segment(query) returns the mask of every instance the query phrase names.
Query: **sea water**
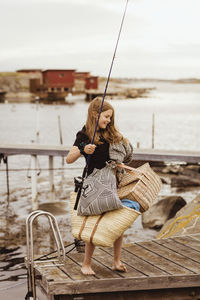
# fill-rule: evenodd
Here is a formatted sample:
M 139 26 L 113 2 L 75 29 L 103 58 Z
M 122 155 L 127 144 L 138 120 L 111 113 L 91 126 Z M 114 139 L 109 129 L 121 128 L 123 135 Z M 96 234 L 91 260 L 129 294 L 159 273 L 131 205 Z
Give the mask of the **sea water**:
M 138 143 L 141 148 L 152 148 L 152 126 L 153 114 L 155 119 L 154 138 L 154 145 L 155 149 L 176 150 L 189 150 L 199 151 L 200 139 L 199 129 L 200 125 L 200 84 L 180 84 L 169 82 L 141 82 L 132 83 L 130 87 L 144 87 L 152 88 L 146 97 L 135 99 L 126 99 L 110 100 L 115 110 L 116 126 L 130 140 L 134 148 Z M 7 299 L 21 299 L 26 289 L 26 278 L 23 260 L 25 253 L 25 219 L 31 210 L 30 156 L 18 155 L 8 157 L 10 197 L 7 197 L 7 186 L 5 170 L 5 165 L 2 160 L 0 167 L 0 240 L 0 271 L 0 298 Z M 60 145 L 58 117 L 61 121 L 63 143 L 67 148 L 73 145 L 76 133 L 84 124 L 87 115 L 88 103 L 84 102 L 82 98 L 77 96 L 72 99 L 74 105 L 40 105 L 24 103 L 20 104 L 0 104 L 0 144 L 29 144 L 36 141 L 36 130 L 39 130 L 39 140 L 41 144 L 52 145 Z M 58 157 L 54 159 L 55 200 L 60 202 L 60 206 L 54 207 L 54 211 L 56 215 L 64 242 L 69 243 L 73 241 L 70 231 L 69 210 L 69 194 L 73 187 L 73 176 L 81 175 L 85 160 L 81 159 L 72 165 L 62 165 L 62 159 Z M 48 170 L 48 157 L 38 156 L 38 167 L 41 171 L 38 177 L 38 200 L 41 208 L 49 207 L 49 193 Z M 144 230 L 141 225 L 140 219 L 126 232 L 125 239 L 127 243 L 155 237 L 157 232 L 150 230 Z M 42 219 L 37 236 L 37 246 L 41 252 L 47 252 L 52 250 L 52 243 L 51 238 L 45 235 L 49 229 L 47 224 Z M 159 198 L 175 193 L 168 185 L 164 185 Z M 198 190 L 182 193 L 187 202 L 193 199 Z

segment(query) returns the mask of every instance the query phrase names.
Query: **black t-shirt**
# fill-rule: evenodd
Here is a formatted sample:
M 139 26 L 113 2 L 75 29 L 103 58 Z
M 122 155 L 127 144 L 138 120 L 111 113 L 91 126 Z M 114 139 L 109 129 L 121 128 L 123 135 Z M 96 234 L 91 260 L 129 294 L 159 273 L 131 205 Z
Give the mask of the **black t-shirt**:
M 106 140 L 102 138 L 102 140 L 101 138 L 102 144 L 97 145 L 93 154 L 91 155 L 90 156 L 88 166 L 88 175 L 91 174 L 94 169 L 94 168 L 101 169 L 106 166 L 106 161 L 110 160 L 109 159 L 109 144 Z M 86 133 L 86 129 L 85 126 L 84 126 L 81 131 L 79 131 L 76 135 L 76 139 L 73 145 L 79 147 L 80 144 L 83 143 L 90 144 L 88 143 L 92 143 Z M 87 154 L 83 154 L 86 160 L 87 160 L 88 155 Z

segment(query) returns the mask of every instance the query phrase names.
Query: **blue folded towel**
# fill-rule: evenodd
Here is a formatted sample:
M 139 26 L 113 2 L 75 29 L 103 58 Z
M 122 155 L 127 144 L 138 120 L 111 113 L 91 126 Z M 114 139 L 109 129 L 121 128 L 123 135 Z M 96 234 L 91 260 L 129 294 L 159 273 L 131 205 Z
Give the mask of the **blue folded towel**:
M 135 210 L 140 211 L 140 204 L 138 202 L 127 199 L 122 199 L 121 201 L 124 206 L 131 208 Z

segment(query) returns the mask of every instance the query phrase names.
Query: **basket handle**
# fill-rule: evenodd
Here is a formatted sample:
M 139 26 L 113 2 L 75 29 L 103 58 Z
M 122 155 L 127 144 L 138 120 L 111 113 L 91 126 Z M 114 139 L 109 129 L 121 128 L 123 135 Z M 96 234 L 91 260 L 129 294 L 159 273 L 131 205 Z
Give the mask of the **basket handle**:
M 132 172 L 133 173 L 137 176 L 139 177 L 144 174 L 142 173 L 144 172 L 139 171 L 136 169 L 126 165 L 122 164 L 117 164 L 116 166 L 121 168 L 124 169 L 125 169 Z

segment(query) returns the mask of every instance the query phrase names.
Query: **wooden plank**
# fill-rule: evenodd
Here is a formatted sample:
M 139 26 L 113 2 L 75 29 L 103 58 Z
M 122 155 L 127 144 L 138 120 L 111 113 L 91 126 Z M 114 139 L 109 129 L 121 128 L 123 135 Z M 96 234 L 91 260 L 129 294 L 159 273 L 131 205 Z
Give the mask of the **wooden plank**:
M 58 156 L 66 156 L 69 151 L 69 146 L 64 145 L 50 145 L 32 144 L 1 144 L 0 147 L 0 153 L 2 153 L 8 155 L 24 154 L 27 155 L 27 154 L 32 155 L 39 155 Z
M 129 266 L 130 266 L 139 272 L 145 275 L 146 276 L 154 276 L 165 275 L 169 274 L 167 273 L 159 268 L 158 268 L 155 266 L 154 266 L 147 261 L 145 261 L 142 259 L 134 255 L 135 254 L 125 250 L 130 248 L 128 246 L 127 248 L 123 248 L 121 254 L 121 260 Z M 109 251 L 107 250 L 105 249 L 105 251 Z
M 89 277 L 87 281 L 58 282 L 48 282 L 48 294 L 52 294 L 56 295 L 65 294 L 69 295 L 72 294 L 76 295 L 84 293 L 114 292 L 121 291 L 149 290 L 158 289 L 174 288 L 191 287 L 199 287 L 200 275 L 181 275 L 171 276 L 173 275 L 166 276 L 152 277 L 128 278 L 100 279 L 95 281 L 90 279 Z
M 141 258 L 145 261 L 150 263 L 156 267 L 161 269 L 169 274 L 173 275 L 178 274 L 193 274 L 193 272 L 188 270 L 183 267 L 177 265 L 173 262 L 169 261 L 169 260 L 143 248 L 143 247 L 137 244 L 134 244 L 134 245 L 127 248 L 126 247 L 126 251 L 130 252 Z
M 71 278 L 65 273 L 61 270 L 59 268 L 55 263 L 55 267 L 52 266 L 53 263 L 40 262 L 38 265 L 38 262 L 35 266 L 35 270 L 37 270 L 38 274 L 39 275 L 43 276 L 41 277 L 48 281 L 57 280 L 71 281 Z
M 110 277 L 108 278 L 120 278 L 124 276 L 119 273 L 117 273 L 112 270 L 113 258 L 113 257 L 109 255 L 100 248 L 96 247 L 93 257 L 92 261 L 95 261 L 102 265 L 103 267 L 104 268 L 109 270 L 109 273 Z M 100 278 L 105 278 L 102 276 L 100 276 Z
M 144 277 L 146 276 L 142 273 L 138 271 L 129 264 L 127 264 L 124 260 L 122 261 L 125 265 L 127 269 L 127 273 L 122 273 L 115 271 L 112 270 L 113 260 L 113 256 L 109 250 L 106 251 L 106 249 L 98 248 L 94 250 L 96 251 L 95 252 L 94 259 L 102 263 L 105 267 L 109 268 L 113 275 L 112 277 L 115 278 L 124 277 L 122 278 L 131 277 Z
M 47 295 L 46 290 L 41 284 L 41 283 L 38 279 L 36 282 L 36 299 L 39 300 L 46 300 L 44 299 L 49 300 L 54 300 L 54 296 L 52 295 Z
M 42 287 L 46 292 L 48 289 L 49 282 L 55 282 L 53 281 L 60 282 L 68 282 L 68 283 L 72 281 L 70 277 L 57 267 L 48 267 L 48 264 L 45 268 L 44 266 L 45 265 L 41 263 L 36 265 L 35 266 L 35 273 L 36 283 L 37 285 Z M 37 279 L 38 278 L 40 279 Z
M 114 273 L 111 269 L 107 267 L 99 261 L 94 259 L 92 259 L 92 268 L 96 274 L 95 276 L 90 276 L 90 277 L 95 279 L 104 278 L 115 278 L 115 277 L 119 278 L 119 276 Z M 67 255 L 68 256 L 72 259 L 76 261 L 79 265 L 79 272 L 81 272 L 81 270 L 80 270 L 83 260 L 84 253 L 72 253 Z M 87 278 L 88 280 L 88 276 L 86 276 Z
M 78 263 L 71 259 L 70 259 L 68 255 L 65 260 L 65 265 L 60 267 L 59 268 L 73 280 L 87 280 L 88 278 L 89 277 L 83 274 L 82 273 L 80 269 L 80 265 Z M 95 277 L 94 280 L 96 279 Z
M 197 233 L 190 235 L 190 237 L 196 239 L 200 240 L 200 233 Z
M 185 271 L 184 267 L 177 265 L 181 263 L 180 258 L 181 254 L 174 253 L 176 259 L 172 263 L 167 256 L 167 251 L 174 252 L 156 242 L 145 242 L 122 249 L 122 261 L 127 264 L 129 273 L 119 274 L 111 270 L 113 255 L 109 248 L 96 248 L 93 260 L 93 267 L 97 274 L 96 276 L 84 276 L 80 271 L 80 267 L 83 260 L 83 253 L 72 252 L 66 255 L 66 263 L 64 267 L 50 268 L 48 262 L 36 262 L 36 275 L 42 275 L 42 280 L 37 279 L 37 284 L 42 287 L 49 296 L 54 295 L 76 295 L 96 293 L 102 293 L 134 291 L 147 290 L 151 292 L 145 294 L 151 294 L 152 290 L 157 289 L 169 289 L 191 287 L 199 287 L 200 279 L 200 273 L 195 274 L 187 270 L 187 274 L 179 273 Z M 150 300 L 155 298 L 146 298 Z M 146 276 L 149 272 L 150 276 Z M 44 264 L 47 264 L 43 269 Z M 167 261 L 168 266 L 165 265 Z M 188 246 L 180 245 L 186 247 Z M 106 298 L 110 300 L 111 298 Z
M 123 300 L 121 299 L 131 300 L 135 299 L 136 300 L 173 300 L 186 300 L 193 299 L 195 300 L 200 298 L 200 288 L 185 288 L 181 289 L 170 289 L 146 291 L 126 291 L 120 292 L 106 293 L 102 293 L 82 294 L 75 296 L 71 297 L 71 295 L 60 295 L 58 300 L 103 300 L 101 299 L 108 300 Z
M 200 240 L 194 237 L 186 236 L 182 237 L 184 236 L 179 236 L 181 237 L 176 237 L 176 239 L 175 240 L 180 243 L 185 245 L 200 252 Z
M 142 244 L 141 246 L 155 253 L 160 256 L 165 258 L 175 263 L 180 266 L 183 266 L 184 268 L 189 270 L 195 273 L 200 274 L 200 263 L 198 263 L 190 259 L 191 258 L 186 259 L 185 256 L 166 248 L 161 245 L 154 242 L 149 242 L 142 242 Z
M 194 163 L 196 163 L 200 162 L 200 152 L 198 151 L 186 151 L 166 150 L 148 149 L 135 149 L 134 152 L 134 160 L 154 161 L 170 161 Z
M 176 161 L 192 163 L 196 163 L 200 162 L 200 151 L 178 151 L 168 150 L 146 149 L 134 149 L 134 160 L 151 161 Z M 62 156 L 66 156 L 68 152 L 70 147 L 66 145 L 52 145 L 30 144 L 0 144 L 0 153 L 7 155 L 21 154 L 38 155 Z
M 160 244 L 166 247 L 167 248 L 172 250 L 183 255 L 184 256 L 193 260 L 194 261 L 199 262 L 200 260 L 200 252 L 197 251 L 190 248 L 183 244 L 178 243 L 175 239 L 163 239 L 161 240 L 156 240 L 156 243 Z

